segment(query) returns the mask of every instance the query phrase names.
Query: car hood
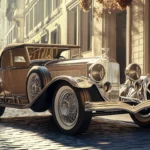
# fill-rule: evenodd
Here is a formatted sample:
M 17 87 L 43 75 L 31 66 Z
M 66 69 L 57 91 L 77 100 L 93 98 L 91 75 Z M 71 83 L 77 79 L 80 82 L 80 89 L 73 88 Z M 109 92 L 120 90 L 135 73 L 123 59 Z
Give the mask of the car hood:
M 53 60 L 53 61 L 48 63 L 47 65 L 49 66 L 50 65 L 64 65 L 79 64 L 91 64 L 99 62 L 97 63 L 103 63 L 105 61 L 112 62 L 116 62 L 113 60 L 109 59 L 105 59 L 99 56 L 99 57 L 84 58 L 72 59 L 57 60 Z

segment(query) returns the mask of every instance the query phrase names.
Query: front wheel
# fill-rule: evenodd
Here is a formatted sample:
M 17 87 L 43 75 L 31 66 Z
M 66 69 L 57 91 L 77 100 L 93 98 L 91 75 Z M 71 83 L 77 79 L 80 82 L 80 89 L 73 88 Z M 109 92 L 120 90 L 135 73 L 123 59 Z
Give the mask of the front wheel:
M 145 109 L 147 110 L 144 110 L 136 114 L 130 114 L 130 115 L 132 119 L 138 126 L 146 128 L 150 128 L 150 109 Z
M 84 108 L 84 104 L 86 100 L 90 100 L 90 97 L 88 91 L 85 89 L 76 89 L 70 85 L 66 84 L 62 84 L 57 88 L 53 101 L 53 112 L 55 121 L 60 130 L 64 132 L 65 134 L 74 135 L 84 132 L 88 127 L 90 123 L 91 119 L 91 112 L 86 112 Z

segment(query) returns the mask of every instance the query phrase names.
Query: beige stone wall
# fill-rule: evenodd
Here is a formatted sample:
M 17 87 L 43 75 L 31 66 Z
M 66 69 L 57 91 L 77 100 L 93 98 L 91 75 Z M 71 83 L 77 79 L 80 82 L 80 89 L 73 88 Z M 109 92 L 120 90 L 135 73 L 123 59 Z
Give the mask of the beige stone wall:
M 109 53 L 108 55 L 114 59 L 116 59 L 116 12 L 118 11 L 113 11 L 110 13 L 109 14 L 107 10 L 105 11 L 104 12 L 102 18 L 100 18 L 97 20 L 94 16 L 93 21 L 93 54 L 94 56 L 98 56 L 102 54 L 102 48 L 109 48 Z M 97 8 L 99 5 L 96 0 L 94 0 L 94 2 L 93 7 Z
M 14 12 L 13 16 L 13 20 L 11 22 L 7 20 L 9 19 L 6 18 L 6 15 L 5 18 L 5 26 L 6 30 L 5 37 L 6 41 L 5 45 L 13 43 L 23 43 L 24 41 L 24 12 L 25 0 L 19 0 L 15 1 L 17 2 L 17 7 Z M 6 7 L 8 7 L 7 5 Z
M 1 0 L 0 11 L 0 50 L 1 50 L 5 43 L 5 37 L 4 39 L 5 35 L 5 15 L 6 5 L 6 1 L 5 0 Z
M 52 32 L 56 29 L 57 29 L 58 26 L 60 26 L 60 30 L 61 34 L 60 33 L 61 40 L 60 38 L 61 44 L 66 44 L 67 42 L 67 14 L 66 7 L 64 3 L 62 3 L 61 6 L 61 13 L 58 13 L 56 8 L 56 11 L 52 12 L 52 19 L 53 17 L 55 18 L 51 20 L 48 24 L 43 26 L 39 31 L 39 32 L 36 33 L 35 36 L 34 36 L 28 40 L 25 41 L 28 43 L 32 43 L 34 41 L 40 41 L 42 32 L 43 32 L 43 29 L 47 29 L 49 32 L 49 39 L 48 43 L 52 44 L 51 43 L 51 32 Z M 33 32 L 35 32 L 34 29 Z
M 144 0 L 134 0 L 134 2 L 132 8 L 132 13 L 131 11 L 132 16 L 132 20 L 131 25 L 132 25 L 131 32 L 132 30 L 131 36 L 131 40 L 132 56 L 132 62 L 137 63 L 141 66 L 142 70 L 143 73 L 144 71 Z
M 93 42 L 92 40 L 93 44 L 93 48 L 92 46 L 93 54 L 94 56 L 101 55 L 101 51 L 102 53 L 101 48 L 103 47 L 102 44 L 103 46 L 102 41 L 103 32 L 102 29 L 103 31 L 102 24 L 102 19 L 101 17 L 98 21 L 94 16 L 93 21 Z M 96 0 L 94 0 L 93 7 L 97 7 L 97 3 Z
M 94 13 L 93 11 L 93 15 L 92 30 L 92 50 L 90 51 L 84 52 L 83 51 L 82 56 L 86 58 L 88 57 L 97 56 L 101 55 L 102 51 L 101 50 L 103 46 L 103 38 L 102 40 L 103 34 L 103 30 L 102 23 L 103 19 L 101 17 L 98 21 L 96 18 L 95 16 L 94 18 Z M 93 4 L 92 6 L 93 8 L 98 6 L 97 3 L 97 1 L 95 0 L 93 0 Z

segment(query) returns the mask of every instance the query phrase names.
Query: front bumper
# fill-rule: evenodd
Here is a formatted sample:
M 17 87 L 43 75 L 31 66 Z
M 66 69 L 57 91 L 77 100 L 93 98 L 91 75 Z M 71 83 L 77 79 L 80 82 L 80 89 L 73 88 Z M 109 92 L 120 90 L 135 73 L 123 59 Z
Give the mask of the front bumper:
M 148 108 L 150 108 L 150 100 L 145 100 L 147 101 L 144 101 L 140 103 L 135 106 L 132 105 L 132 106 L 126 103 L 119 101 L 111 102 L 113 101 L 99 102 L 86 102 L 85 105 L 85 111 L 93 111 L 91 112 L 95 111 L 93 112 L 102 111 L 111 111 L 111 112 L 115 111 L 113 112 L 118 111 L 126 111 L 126 112 L 134 114 L 137 113 L 142 110 Z

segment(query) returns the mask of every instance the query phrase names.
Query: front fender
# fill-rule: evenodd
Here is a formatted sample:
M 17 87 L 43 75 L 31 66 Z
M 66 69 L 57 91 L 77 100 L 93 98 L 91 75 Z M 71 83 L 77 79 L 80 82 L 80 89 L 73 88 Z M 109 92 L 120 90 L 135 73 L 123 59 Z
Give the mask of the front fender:
M 69 83 L 73 86 L 79 88 L 88 88 L 92 87 L 93 83 L 87 78 L 83 76 L 81 77 L 66 76 L 59 76 L 55 78 L 47 85 L 50 85 L 57 81 L 65 81 Z
M 63 76 L 59 76 L 51 80 L 41 91 L 27 107 L 26 105 L 26 108 L 31 107 L 39 98 L 40 100 L 41 95 L 45 93 L 47 93 L 48 90 L 46 90 L 50 88 L 50 87 L 54 87 L 58 85 L 59 83 L 63 81 L 67 82 L 73 86 L 73 87 L 80 88 L 91 88 L 94 84 L 93 85 L 92 81 L 85 77 L 77 77 L 69 76 L 65 76 L 61 75 Z M 47 98 L 49 99 L 49 95 Z M 51 89 L 55 90 L 53 88 Z

